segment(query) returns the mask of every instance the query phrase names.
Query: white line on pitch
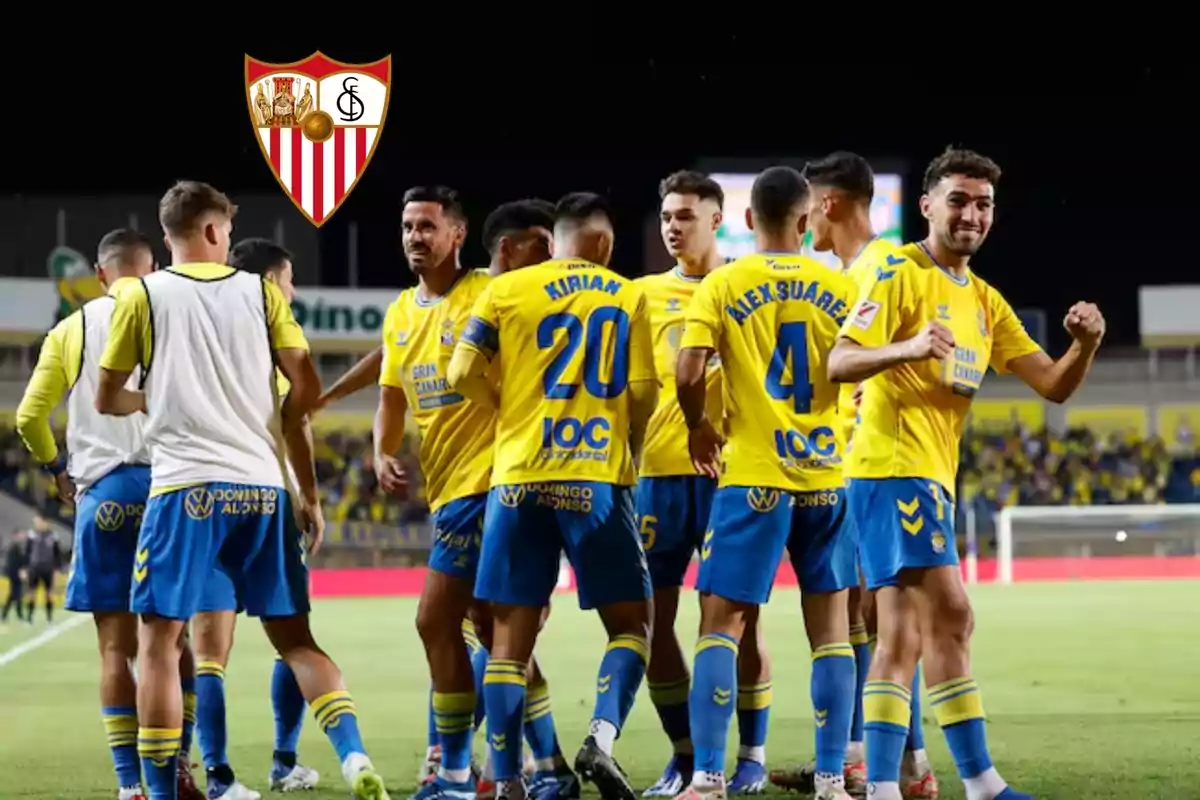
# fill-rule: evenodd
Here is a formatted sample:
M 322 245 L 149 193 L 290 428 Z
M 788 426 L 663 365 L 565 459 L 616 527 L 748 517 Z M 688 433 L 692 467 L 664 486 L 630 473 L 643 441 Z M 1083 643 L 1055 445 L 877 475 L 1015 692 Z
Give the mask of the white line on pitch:
M 79 614 L 50 627 L 37 636 L 22 643 L 0 654 L 0 667 L 4 667 L 19 658 L 45 645 L 62 634 L 88 621 L 89 615 Z

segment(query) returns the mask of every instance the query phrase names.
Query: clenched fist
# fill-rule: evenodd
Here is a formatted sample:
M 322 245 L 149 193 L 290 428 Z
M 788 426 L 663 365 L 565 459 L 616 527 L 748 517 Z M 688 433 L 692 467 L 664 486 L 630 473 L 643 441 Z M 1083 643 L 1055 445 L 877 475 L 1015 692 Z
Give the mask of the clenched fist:
M 1095 304 L 1086 302 L 1076 302 L 1068 311 L 1064 319 L 1063 325 L 1072 338 L 1082 345 L 1094 348 L 1099 345 L 1106 331 L 1106 324 L 1103 316 Z
M 942 359 L 949 355 L 955 348 L 955 341 L 952 333 L 949 328 L 936 321 L 929 321 L 919 332 L 916 336 L 906 342 L 908 361 L 918 361 L 931 358 Z

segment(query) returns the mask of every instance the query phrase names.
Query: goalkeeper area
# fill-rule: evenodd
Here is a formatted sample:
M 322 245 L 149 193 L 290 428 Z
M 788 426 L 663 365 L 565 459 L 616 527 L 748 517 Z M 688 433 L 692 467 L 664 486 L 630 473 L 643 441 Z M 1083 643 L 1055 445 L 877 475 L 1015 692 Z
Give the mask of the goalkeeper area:
M 1152 505 L 1044 506 L 1008 506 L 995 515 L 995 561 L 977 561 L 972 555 L 978 552 L 974 520 L 968 519 L 965 570 L 968 582 L 992 580 L 1008 584 L 1015 581 L 1157 579 L 1200 578 L 1200 504 L 1164 504 Z
M 988 714 L 992 756 L 1012 784 L 1040 798 L 1188 797 L 1200 783 L 1200 694 L 1196 681 L 1200 636 L 1195 636 L 1200 585 L 1190 581 L 1080 582 L 972 585 L 976 617 L 973 658 Z M 110 800 L 115 794 L 110 757 L 98 711 L 96 642 L 90 621 L 65 613 L 56 628 L 13 626 L 0 639 L 0 798 Z M 318 640 L 340 664 L 356 700 L 366 743 L 397 800 L 411 793 L 426 743 L 427 668 L 413 622 L 417 603 L 411 599 L 318 600 L 312 617 Z M 809 691 L 810 659 L 796 590 L 779 590 L 763 613 L 773 666 L 774 696 L 767 747 L 768 766 L 779 767 L 812 757 L 813 727 Z M 572 594 L 560 594 L 536 652 L 546 671 L 563 749 L 571 760 L 585 732 L 594 700 L 596 670 L 606 640 L 596 615 L 578 611 Z M 271 757 L 273 722 L 268 693 L 273 655 L 257 622 L 243 618 L 227 674 L 231 762 L 244 784 L 264 792 Z M 670 751 L 644 687 L 615 753 L 639 790 L 657 779 Z M 318 791 L 297 795 L 312 800 L 346 797 L 331 747 L 309 717 L 306 722 L 299 756 L 323 775 Z M 927 744 L 946 798 L 963 798 L 961 784 L 926 703 L 924 709 Z M 698 619 L 694 593 L 687 592 L 681 605 L 678 627 L 685 649 L 693 643 Z M 736 753 L 736 725 L 732 725 L 730 755 Z

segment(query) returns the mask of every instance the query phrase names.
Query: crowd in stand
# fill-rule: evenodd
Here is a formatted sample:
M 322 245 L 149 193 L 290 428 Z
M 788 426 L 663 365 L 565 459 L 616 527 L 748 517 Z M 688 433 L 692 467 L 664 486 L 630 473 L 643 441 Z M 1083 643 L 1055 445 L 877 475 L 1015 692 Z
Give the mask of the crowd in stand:
M 1122 505 L 1200 502 L 1200 455 L 1191 441 L 1170 450 L 1160 437 L 1145 438 L 1129 434 L 1098 435 L 1086 429 L 1072 429 L 1059 436 L 1047 430 L 1029 431 L 1015 425 L 1006 431 L 971 431 L 964 437 L 959 479 L 959 503 L 973 507 L 977 514 L 990 513 L 1008 505 Z

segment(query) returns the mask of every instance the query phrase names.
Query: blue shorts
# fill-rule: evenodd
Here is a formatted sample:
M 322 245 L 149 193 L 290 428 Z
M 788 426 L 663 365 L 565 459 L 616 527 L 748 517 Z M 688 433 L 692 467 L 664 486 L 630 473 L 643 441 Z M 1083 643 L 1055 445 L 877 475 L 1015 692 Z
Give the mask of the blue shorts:
M 783 554 L 787 549 L 802 591 L 817 594 L 834 592 L 858 585 L 854 528 L 843 524 L 847 510 L 844 489 L 804 492 L 790 492 L 772 488 L 727 486 L 717 489 L 703 549 L 696 590 L 737 602 L 760 605 L 768 601 Z
M 504 605 L 546 606 L 558 581 L 561 557 L 564 550 L 575 573 L 581 609 L 590 609 L 621 602 L 646 600 L 652 595 L 646 557 L 636 528 L 632 488 L 605 483 L 574 481 L 497 486 L 489 492 L 484 534 L 475 591 L 476 598 Z
M 285 617 L 309 612 L 308 577 L 301 542 L 287 493 L 279 487 L 210 483 L 154 496 L 147 502 L 134 563 L 133 612 L 187 620 L 200 611 L 236 610 L 241 606 L 254 617 Z
M 138 465 L 123 465 L 115 468 L 90 487 L 80 499 L 76 510 L 74 542 L 71 569 L 65 596 L 65 608 L 70 611 L 95 613 L 126 612 L 130 611 L 130 593 L 138 534 L 150 489 L 150 467 Z
M 639 480 L 636 499 L 639 530 L 647 557 L 652 586 L 655 590 L 681 587 L 688 566 L 694 554 L 698 552 L 707 528 L 716 485 L 715 481 L 705 476 L 646 477 Z
M 487 492 L 451 500 L 437 509 L 432 515 L 433 539 L 428 565 L 430 569 L 449 576 L 474 582 L 478 566 L 488 497 Z
M 948 493 L 938 482 L 917 478 L 857 479 L 850 480 L 848 491 L 850 509 L 859 532 L 862 571 L 868 590 L 897 584 L 902 570 L 958 565 L 954 528 L 955 506 Z

